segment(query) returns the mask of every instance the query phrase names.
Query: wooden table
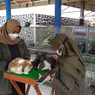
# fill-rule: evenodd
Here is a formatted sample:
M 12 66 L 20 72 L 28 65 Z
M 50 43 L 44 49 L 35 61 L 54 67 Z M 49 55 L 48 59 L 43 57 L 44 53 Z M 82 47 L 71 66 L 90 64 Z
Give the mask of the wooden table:
M 35 90 L 37 94 L 38 95 L 42 95 L 40 90 L 37 84 L 36 83 L 35 79 L 26 77 L 25 75 L 23 76 L 21 76 L 19 75 L 6 72 L 4 72 L 4 78 L 10 80 L 10 81 L 16 90 L 18 94 L 19 95 L 23 95 L 22 91 L 21 90 L 16 82 L 19 82 L 27 84 L 26 93 L 25 91 L 26 94 L 24 95 L 28 95 L 29 89 L 30 91 L 30 86 L 32 85 Z M 36 77 L 37 77 L 37 76 L 36 75 Z

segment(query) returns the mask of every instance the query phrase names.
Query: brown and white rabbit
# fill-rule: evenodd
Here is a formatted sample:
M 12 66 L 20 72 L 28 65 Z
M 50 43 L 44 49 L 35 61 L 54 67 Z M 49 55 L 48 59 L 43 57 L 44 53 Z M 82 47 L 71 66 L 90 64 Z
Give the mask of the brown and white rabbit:
M 9 72 L 12 72 L 18 74 L 28 74 L 29 72 L 33 67 L 31 61 L 20 58 L 16 58 L 10 62 L 8 68 Z

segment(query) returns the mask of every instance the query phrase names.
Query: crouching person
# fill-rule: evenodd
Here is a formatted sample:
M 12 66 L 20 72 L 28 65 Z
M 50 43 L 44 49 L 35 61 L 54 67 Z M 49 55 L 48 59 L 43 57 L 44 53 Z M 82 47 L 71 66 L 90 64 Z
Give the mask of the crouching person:
M 52 39 L 51 43 L 52 49 L 53 47 L 56 51 L 56 54 L 52 56 L 57 60 L 58 66 L 58 68 L 56 72 L 55 77 L 53 81 L 53 91 L 52 95 L 84 95 L 84 91 L 85 75 L 85 65 L 84 65 L 82 56 L 80 51 L 74 41 L 67 37 L 67 36 L 63 34 L 59 34 L 57 35 Z

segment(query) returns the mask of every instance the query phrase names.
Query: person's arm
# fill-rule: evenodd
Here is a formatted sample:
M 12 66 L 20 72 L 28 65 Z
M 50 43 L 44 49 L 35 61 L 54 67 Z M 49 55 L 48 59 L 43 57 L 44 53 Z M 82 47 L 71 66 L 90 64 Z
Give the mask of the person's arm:
M 8 61 L 4 60 L 3 52 L 2 48 L 3 49 L 1 42 L 0 45 L 0 71 L 4 71 L 6 68 L 7 62 Z

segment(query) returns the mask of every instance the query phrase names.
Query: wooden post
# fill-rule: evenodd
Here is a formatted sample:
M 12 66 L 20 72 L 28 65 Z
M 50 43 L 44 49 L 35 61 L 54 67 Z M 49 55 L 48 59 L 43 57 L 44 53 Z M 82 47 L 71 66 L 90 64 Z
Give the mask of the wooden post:
M 84 14 L 85 4 L 85 0 L 81 1 L 80 2 L 80 7 L 81 5 L 80 9 L 81 7 L 80 12 L 80 20 L 79 25 L 82 26 L 84 25 Z

